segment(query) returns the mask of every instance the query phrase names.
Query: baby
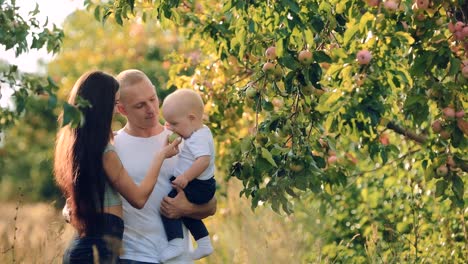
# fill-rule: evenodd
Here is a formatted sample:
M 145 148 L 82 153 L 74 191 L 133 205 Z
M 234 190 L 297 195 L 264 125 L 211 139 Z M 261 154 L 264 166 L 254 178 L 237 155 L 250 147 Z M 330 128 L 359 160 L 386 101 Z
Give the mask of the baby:
M 172 184 L 184 190 L 185 194 L 190 202 L 197 204 L 201 204 L 206 203 L 212 199 L 214 195 L 216 187 L 216 182 L 214 178 L 214 160 L 215 156 L 214 149 L 214 143 L 211 131 L 207 126 L 203 124 L 204 104 L 202 99 L 199 94 L 192 90 L 188 89 L 180 89 L 165 97 L 162 107 L 162 113 L 168 128 L 179 135 L 184 139 L 184 144 L 178 156 L 178 161 L 174 170 L 174 177 L 171 178 Z M 183 240 L 182 223 L 187 227 L 197 243 L 197 247 L 191 255 L 194 260 L 202 258 L 211 254 L 213 250 L 207 228 L 201 220 L 184 217 L 180 219 L 170 219 L 162 216 L 163 223 L 169 243 L 161 255 L 161 261 L 164 262 L 177 256 L 183 253 Z M 174 198 L 177 192 L 174 188 L 168 195 Z

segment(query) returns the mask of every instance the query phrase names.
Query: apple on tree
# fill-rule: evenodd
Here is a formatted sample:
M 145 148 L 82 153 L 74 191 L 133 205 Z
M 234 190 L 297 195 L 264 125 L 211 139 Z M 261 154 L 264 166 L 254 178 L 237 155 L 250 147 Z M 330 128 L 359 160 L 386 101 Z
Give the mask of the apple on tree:
M 333 164 L 337 162 L 337 158 L 336 155 L 330 155 L 327 159 L 328 164 Z
M 455 116 L 455 110 L 451 107 L 447 107 L 442 110 L 442 111 L 445 117 L 450 118 L 454 118 Z
M 265 51 L 265 55 L 269 60 L 273 60 L 277 58 L 276 52 L 276 48 L 273 46 L 270 47 L 266 49 L 268 50 Z
M 438 133 L 440 133 L 442 130 L 442 124 L 440 120 L 435 120 L 432 124 L 431 126 L 433 131 L 433 132 Z
M 386 134 L 384 133 L 380 135 L 379 140 L 382 145 L 386 146 L 390 144 L 389 136 Z
M 303 50 L 299 52 L 298 57 L 299 62 L 304 65 L 309 65 L 313 62 L 312 53 L 310 51 L 306 50 Z
M 275 66 L 275 64 L 270 62 L 265 62 L 262 68 L 262 69 L 266 74 L 270 74 L 274 72 Z
M 246 97 L 251 99 L 255 98 L 258 93 L 257 89 L 255 88 L 256 87 L 250 86 L 246 89 L 245 94 L 246 92 Z
M 439 177 L 440 176 L 444 177 L 445 176 L 448 174 L 448 167 L 444 164 L 440 166 L 436 169 L 436 172 Z
M 416 7 L 419 9 L 424 10 L 428 8 L 429 6 L 429 0 L 416 0 Z
M 373 7 L 377 7 L 379 4 L 380 0 L 366 0 L 366 2 L 369 6 Z
M 468 78 L 468 65 L 465 65 L 462 69 L 461 71 L 464 78 Z
M 384 6 L 388 11 L 393 12 L 397 10 L 398 8 L 398 3 L 394 0 L 388 0 L 384 2 Z
M 356 56 L 357 60 L 360 65 L 368 65 L 372 58 L 370 51 L 366 50 L 360 50 L 357 54 Z

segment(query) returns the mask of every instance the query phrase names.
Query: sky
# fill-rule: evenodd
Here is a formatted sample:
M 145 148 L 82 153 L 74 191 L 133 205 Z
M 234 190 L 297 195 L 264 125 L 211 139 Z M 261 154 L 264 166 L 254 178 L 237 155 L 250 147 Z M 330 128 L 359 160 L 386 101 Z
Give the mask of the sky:
M 28 17 L 28 12 L 35 10 L 36 2 L 39 6 L 39 13 L 37 16 L 39 23 L 45 23 L 47 16 L 48 18 L 48 25 L 51 26 L 54 24 L 61 28 L 63 22 L 68 15 L 78 9 L 83 9 L 84 0 L 20 0 L 15 2 L 19 9 L 18 13 L 24 17 L 22 18 Z M 4 46 L 0 44 L 0 59 L 8 61 L 11 64 L 15 64 L 23 72 L 39 72 L 38 64 L 38 60 L 49 61 L 53 58 L 52 54 L 48 53 L 46 49 L 36 50 L 37 49 L 32 50 L 27 53 L 23 53 L 19 57 L 15 57 L 15 53 L 13 49 L 5 51 Z M 8 99 L 12 93 L 11 89 L 0 87 L 0 107 L 5 107 L 9 104 Z

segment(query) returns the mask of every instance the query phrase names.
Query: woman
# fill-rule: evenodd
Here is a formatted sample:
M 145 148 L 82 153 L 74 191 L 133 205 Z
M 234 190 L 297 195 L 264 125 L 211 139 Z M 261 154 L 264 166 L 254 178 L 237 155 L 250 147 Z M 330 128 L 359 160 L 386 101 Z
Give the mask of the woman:
M 68 103 L 77 107 L 83 113 L 84 123 L 76 128 L 69 124 L 61 127 L 57 135 L 54 163 L 54 172 L 56 181 L 64 195 L 71 213 L 70 222 L 77 231 L 77 236 L 72 241 L 63 258 L 63 263 L 117 263 L 123 234 L 122 207 L 120 195 L 136 208 L 142 208 L 146 202 L 153 189 L 158 177 L 160 168 L 165 158 L 172 157 L 178 153 L 179 140 L 168 145 L 154 157 L 152 165 L 140 185 L 136 185 L 123 167 L 111 143 L 113 137 L 111 126 L 115 103 L 119 97 L 119 85 L 116 79 L 105 73 L 98 71 L 92 71 L 84 74 L 78 79 L 71 92 Z M 78 104 L 84 100 L 88 102 Z

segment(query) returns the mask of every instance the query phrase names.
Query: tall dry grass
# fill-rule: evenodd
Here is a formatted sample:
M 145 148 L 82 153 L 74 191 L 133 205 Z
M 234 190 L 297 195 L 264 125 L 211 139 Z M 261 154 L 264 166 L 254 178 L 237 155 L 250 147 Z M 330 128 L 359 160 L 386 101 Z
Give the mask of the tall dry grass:
M 215 248 L 214 254 L 196 263 L 246 263 L 301 263 L 301 257 L 307 249 L 302 240 L 304 236 L 294 223 L 294 216 L 281 216 L 264 207 L 257 208 L 254 213 L 250 208 L 250 202 L 244 198 L 239 198 L 240 185 L 236 180 L 226 183 L 226 196 L 218 196 L 218 209 L 216 215 L 205 220 Z M 0 263 L 61 263 L 62 254 L 73 234 L 73 229 L 63 221 L 60 210 L 55 209 L 53 205 L 44 203 L 20 205 L 18 209 L 16 203 L 5 203 L 0 205 Z

